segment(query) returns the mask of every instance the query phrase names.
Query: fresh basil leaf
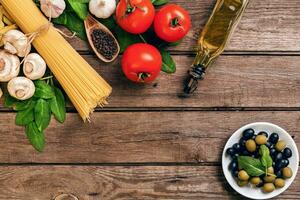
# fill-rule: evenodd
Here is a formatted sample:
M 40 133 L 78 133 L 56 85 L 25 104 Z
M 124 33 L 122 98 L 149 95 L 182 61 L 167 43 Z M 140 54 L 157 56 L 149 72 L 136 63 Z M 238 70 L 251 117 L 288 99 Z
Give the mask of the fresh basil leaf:
M 33 102 L 27 109 L 20 111 L 17 112 L 15 120 L 15 124 L 21 126 L 27 125 L 28 124 L 34 121 L 34 108 L 35 104 Z
M 58 122 L 62 123 L 65 121 L 66 115 L 65 99 L 63 94 L 60 89 L 59 89 L 55 87 L 53 88 L 55 95 L 55 97 L 50 100 L 50 105 L 51 111 Z
M 238 159 L 238 165 L 240 169 L 244 169 L 250 176 L 259 176 L 265 174 L 265 171 L 263 166 L 260 160 L 258 159 L 253 158 L 248 156 L 239 156 Z
M 31 144 L 37 151 L 42 152 L 44 148 L 45 144 L 45 140 L 44 133 L 41 131 L 39 131 L 35 123 L 36 122 L 32 122 L 27 125 L 25 130 L 27 137 L 29 140 Z
M 19 100 L 18 100 L 13 97 L 8 94 L 10 93 L 4 93 L 4 106 L 9 108 L 10 107 L 11 107 L 16 104 Z
M 119 43 L 120 47 L 120 53 L 123 53 L 126 48 L 131 45 L 137 43 L 142 42 L 142 41 L 138 35 L 131 34 L 125 31 L 118 26 L 116 26 L 114 30 L 115 35 Z
M 87 38 L 84 23 L 74 12 L 65 11 L 64 13 L 57 18 L 53 19 L 52 22 L 56 24 L 62 25 L 68 28 L 71 32 L 75 32 L 78 37 L 79 37 L 83 40 L 87 40 Z
M 270 152 L 267 146 L 263 145 L 261 145 L 259 151 L 260 156 L 261 154 L 261 161 L 262 165 L 266 168 L 271 167 L 273 163 L 272 157 L 270 156 Z
M 87 18 L 88 14 L 88 7 L 86 3 L 83 3 L 77 0 L 68 0 L 68 2 L 74 11 L 81 20 L 85 20 Z
M 50 86 L 44 81 L 39 80 L 34 82 L 36 88 L 35 92 L 34 97 L 46 99 L 50 99 L 54 97 L 55 96 L 53 91 L 52 90 L 51 86 Z
M 179 45 L 182 41 L 183 40 L 180 40 L 176 42 L 167 43 L 168 46 L 175 46 Z
M 49 124 L 51 119 L 51 115 L 49 103 L 45 100 L 43 99 L 39 99 L 36 104 L 34 111 L 34 116 L 37 127 L 39 131 L 43 131 L 44 129 L 48 127 Z
M 13 106 L 13 109 L 16 111 L 21 111 L 26 109 L 31 106 L 32 103 L 34 103 L 32 99 L 27 99 L 29 100 L 20 101 L 16 102 Z
M 101 23 L 109 29 L 112 30 L 117 26 L 118 26 L 113 16 L 110 17 L 106 19 L 99 19 L 100 24 Z
M 168 73 L 175 73 L 176 71 L 176 65 L 173 59 L 169 53 L 163 49 L 160 50 L 160 51 L 162 58 L 163 63 L 162 66 L 162 71 Z
M 160 6 L 168 3 L 170 1 L 168 0 L 152 0 L 153 5 L 158 6 Z

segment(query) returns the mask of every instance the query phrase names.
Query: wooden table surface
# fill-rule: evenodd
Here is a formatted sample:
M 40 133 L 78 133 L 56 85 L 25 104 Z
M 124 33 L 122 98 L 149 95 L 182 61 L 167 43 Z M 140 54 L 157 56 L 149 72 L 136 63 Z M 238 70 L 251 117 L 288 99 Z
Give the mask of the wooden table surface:
M 94 113 L 90 124 L 84 124 L 70 104 L 68 108 L 67 120 L 63 125 L 56 123 L 54 119 L 46 132 L 47 143 L 45 153 L 36 153 L 26 139 L 23 128 L 14 125 L 15 113 L 1 106 L 0 125 L 1 129 L 0 150 L 0 200 L 50 200 L 61 194 L 71 193 L 81 200 L 120 199 L 244 199 L 233 191 L 227 183 L 222 173 L 221 164 L 221 153 L 228 137 L 237 129 L 245 124 L 258 121 L 268 121 L 279 125 L 291 133 L 299 147 L 300 141 L 300 7 L 299 0 L 251 0 L 245 14 L 225 52 L 210 69 L 195 95 L 187 99 L 181 98 L 177 95 L 182 91 L 182 82 L 193 59 L 195 42 L 215 3 L 215 0 L 170 0 L 189 10 L 193 23 L 193 29 L 181 45 L 171 49 L 177 64 L 177 72 L 172 75 L 161 74 L 155 83 L 147 85 L 136 85 L 127 81 L 122 74 L 118 61 L 109 65 L 99 62 L 86 44 L 78 39 L 71 39 L 71 43 L 88 61 L 113 87 L 113 94 L 109 100 L 110 104 L 103 109 L 99 109 Z M 276 199 L 300 199 L 300 175 L 290 188 Z

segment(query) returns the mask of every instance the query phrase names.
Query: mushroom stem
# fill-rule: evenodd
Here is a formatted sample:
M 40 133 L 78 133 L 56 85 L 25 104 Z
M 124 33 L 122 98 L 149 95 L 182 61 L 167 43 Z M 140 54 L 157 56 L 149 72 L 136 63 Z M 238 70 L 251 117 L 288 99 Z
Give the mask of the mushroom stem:
M 19 98 L 21 98 L 25 96 L 25 91 L 22 89 L 20 89 L 16 91 L 16 96 Z
M 34 67 L 34 63 L 31 61 L 27 61 L 25 65 L 24 64 L 24 69 L 26 73 L 31 73 L 32 72 Z
M 2 57 L 0 60 L 0 71 L 3 71 L 5 67 L 5 61 Z

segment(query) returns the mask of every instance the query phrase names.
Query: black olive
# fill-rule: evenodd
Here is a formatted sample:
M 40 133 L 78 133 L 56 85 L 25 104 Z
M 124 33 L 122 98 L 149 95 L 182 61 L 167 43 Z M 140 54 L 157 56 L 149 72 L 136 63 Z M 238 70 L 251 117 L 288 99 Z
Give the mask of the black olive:
M 243 133 L 243 138 L 246 140 L 251 139 L 253 137 L 254 133 L 255 133 L 253 129 L 249 128 L 251 129 L 246 129 Z
M 258 148 L 256 151 L 251 154 L 255 157 L 253 158 L 258 158 L 260 156 Z
M 238 160 L 237 159 L 239 155 L 240 154 L 236 153 L 230 157 L 234 160 Z
M 226 154 L 230 156 L 233 156 L 235 154 L 235 150 L 233 148 L 229 148 L 226 150 Z
M 269 138 L 269 142 L 273 143 L 271 144 L 276 144 L 278 142 L 279 138 L 278 134 L 276 133 L 272 133 Z
M 275 148 L 271 148 L 270 150 L 270 154 L 272 157 L 276 156 L 277 152 Z
M 261 181 L 260 183 L 255 186 L 257 187 L 262 187 L 264 185 L 264 181 Z
M 229 165 L 229 170 L 232 171 L 237 171 L 238 169 L 238 165 L 236 160 L 232 160 Z
M 284 167 L 287 167 L 289 164 L 289 160 L 287 159 L 283 159 L 284 165 Z
M 273 144 L 268 141 L 265 145 L 270 149 L 271 147 L 272 149 Z
M 286 166 L 284 165 L 286 164 L 284 160 L 278 160 L 275 165 L 276 172 L 277 171 L 279 171 Z
M 239 143 L 241 147 L 245 147 L 246 141 L 244 138 L 241 138 L 239 141 Z
M 247 150 L 243 150 L 241 154 L 243 156 L 250 156 L 251 155 Z
M 285 158 L 289 158 L 292 157 L 292 152 L 290 148 L 285 148 L 283 152 L 283 154 Z
M 276 163 L 283 159 L 283 155 L 280 151 L 279 153 L 277 153 L 275 157 L 275 161 Z
M 260 135 L 265 135 L 267 139 L 268 137 L 268 133 L 267 133 L 263 131 L 257 134 Z
M 233 171 L 232 172 L 232 176 L 237 178 L 238 176 L 239 171 L 237 170 Z
M 283 174 L 282 175 L 282 170 L 278 170 L 275 174 L 277 178 L 282 178 Z
M 241 149 L 241 145 L 239 143 L 235 143 L 232 147 L 235 151 L 235 152 L 239 153 Z

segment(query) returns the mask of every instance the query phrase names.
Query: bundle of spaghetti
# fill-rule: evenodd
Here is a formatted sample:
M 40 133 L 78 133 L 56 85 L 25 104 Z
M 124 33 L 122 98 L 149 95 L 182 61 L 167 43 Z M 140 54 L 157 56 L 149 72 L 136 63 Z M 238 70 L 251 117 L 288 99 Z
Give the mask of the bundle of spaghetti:
M 82 58 L 53 26 L 48 26 L 47 30 L 41 31 L 33 41 L 33 46 L 45 60 L 50 69 L 63 88 L 84 121 L 89 119 L 90 114 L 92 113 L 97 105 L 102 106 L 106 104 L 106 99 L 110 94 L 112 89 L 106 81 Z M 33 0 L 1 0 L 1 3 L 5 9 L 10 15 L 16 23 L 25 34 L 35 33 L 43 27 L 49 25 L 49 22 L 43 15 L 34 3 Z

